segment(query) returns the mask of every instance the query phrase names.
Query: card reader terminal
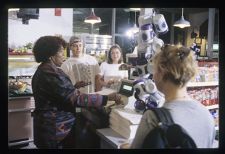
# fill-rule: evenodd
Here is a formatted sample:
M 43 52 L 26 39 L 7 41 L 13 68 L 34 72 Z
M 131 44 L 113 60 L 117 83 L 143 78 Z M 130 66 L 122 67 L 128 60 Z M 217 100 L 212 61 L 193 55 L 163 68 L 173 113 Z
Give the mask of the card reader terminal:
M 121 100 L 122 100 L 125 107 L 128 108 L 134 109 L 134 103 L 136 100 L 133 95 L 134 91 L 133 84 L 133 80 L 122 79 L 121 81 L 120 90 L 119 88 L 119 93 L 121 96 Z

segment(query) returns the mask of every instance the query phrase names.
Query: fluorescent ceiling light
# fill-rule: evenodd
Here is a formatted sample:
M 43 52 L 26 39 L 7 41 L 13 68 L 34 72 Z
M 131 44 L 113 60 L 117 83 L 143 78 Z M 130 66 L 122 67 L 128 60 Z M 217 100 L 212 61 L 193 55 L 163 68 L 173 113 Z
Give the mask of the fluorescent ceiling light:
M 8 12 L 13 11 L 19 11 L 19 8 L 12 8 L 8 9 Z
M 140 11 L 142 9 L 138 8 L 130 8 L 130 11 Z

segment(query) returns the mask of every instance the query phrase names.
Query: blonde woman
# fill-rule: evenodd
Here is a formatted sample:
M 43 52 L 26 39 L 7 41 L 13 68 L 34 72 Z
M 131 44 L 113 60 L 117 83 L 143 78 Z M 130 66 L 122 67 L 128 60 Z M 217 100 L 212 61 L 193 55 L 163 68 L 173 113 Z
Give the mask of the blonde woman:
M 156 54 L 153 60 L 154 66 L 154 71 L 153 78 L 158 89 L 160 91 L 165 94 L 165 102 L 163 107 L 167 109 L 170 113 L 174 122 L 182 126 L 187 132 L 197 145 L 197 148 L 212 148 L 215 137 L 215 130 L 213 118 L 207 108 L 199 102 L 190 98 L 188 94 L 186 85 L 191 79 L 195 75 L 197 66 L 195 60 L 193 56 L 193 52 L 188 48 L 181 46 L 165 45 L 158 54 Z M 144 140 L 146 136 L 153 128 L 157 126 L 158 120 L 152 110 L 147 110 L 144 114 L 139 125 L 136 135 L 130 146 L 129 144 L 122 145 L 122 148 L 141 148 Z

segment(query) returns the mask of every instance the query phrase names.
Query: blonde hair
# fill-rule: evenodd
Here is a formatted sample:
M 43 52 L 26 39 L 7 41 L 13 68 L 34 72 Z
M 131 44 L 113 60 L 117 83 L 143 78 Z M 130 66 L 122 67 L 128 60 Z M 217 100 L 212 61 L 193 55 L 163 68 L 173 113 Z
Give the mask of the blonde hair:
M 183 87 L 191 78 L 195 76 L 197 67 L 196 59 L 195 61 L 193 54 L 190 49 L 183 46 L 173 45 L 165 45 L 158 54 L 155 55 L 153 59 L 154 69 L 157 69 L 157 71 L 162 72 L 164 81 L 169 80 L 175 84 L 180 86 Z

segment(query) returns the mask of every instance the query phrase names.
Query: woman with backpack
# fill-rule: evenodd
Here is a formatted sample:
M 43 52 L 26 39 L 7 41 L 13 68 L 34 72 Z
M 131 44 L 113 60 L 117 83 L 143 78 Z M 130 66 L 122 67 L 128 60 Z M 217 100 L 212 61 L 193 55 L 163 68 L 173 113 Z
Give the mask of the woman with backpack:
M 181 46 L 169 45 L 165 45 L 158 54 L 156 54 L 153 60 L 154 65 L 153 78 L 158 89 L 160 91 L 165 95 L 165 102 L 163 108 L 168 110 L 174 122 L 175 123 L 182 127 L 193 140 L 195 143 L 197 148 L 212 148 L 216 133 L 215 128 L 214 121 L 212 116 L 208 110 L 204 105 L 189 97 L 187 91 L 187 83 L 194 77 L 196 72 L 197 64 L 193 56 L 193 52 L 188 48 Z M 146 137 L 153 129 L 158 126 L 158 119 L 152 110 L 146 110 L 143 115 L 141 121 L 137 130 L 136 135 L 131 144 L 125 144 L 120 147 L 122 148 L 142 148 Z M 174 137 L 177 135 L 174 133 Z

